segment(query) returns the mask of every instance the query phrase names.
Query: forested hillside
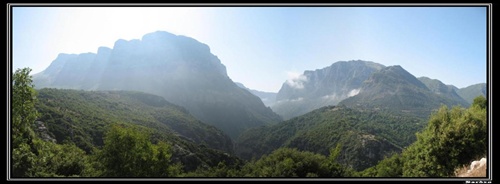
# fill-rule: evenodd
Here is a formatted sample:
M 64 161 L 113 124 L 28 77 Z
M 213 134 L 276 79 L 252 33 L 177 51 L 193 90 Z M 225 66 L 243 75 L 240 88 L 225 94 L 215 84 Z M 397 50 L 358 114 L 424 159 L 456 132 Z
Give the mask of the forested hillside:
M 168 102 L 161 97 L 141 92 L 121 91 L 97 91 L 93 92 L 62 89 L 42 89 L 38 91 L 38 103 L 36 106 L 38 111 L 41 115 L 38 121 L 46 125 L 49 131 L 58 142 L 63 142 L 66 140 L 74 142 L 80 147 L 89 152 L 93 146 L 102 146 L 103 142 L 102 137 L 105 127 L 109 124 L 117 122 L 135 124 L 151 128 L 166 136 L 184 139 L 199 144 L 204 144 L 208 147 L 221 150 L 229 153 L 233 153 L 233 147 L 231 139 L 221 131 L 214 127 L 201 122 L 192 116 L 183 108 L 172 104 Z
M 295 148 L 299 150 L 305 150 L 325 155 L 328 155 L 329 149 L 337 144 L 342 144 L 342 151 L 339 157 L 339 162 L 358 170 L 361 170 L 374 165 L 385 156 L 398 152 L 416 140 L 414 133 L 420 130 L 425 124 L 420 119 L 381 113 L 376 111 L 361 111 L 341 106 L 329 106 L 318 109 L 306 114 L 272 126 L 265 126 L 248 130 L 242 134 L 236 142 L 236 151 L 237 155 L 245 159 L 259 159 L 262 155 L 271 153 L 274 150 L 282 147 Z
M 442 107 L 430 117 L 429 121 L 425 129 L 417 134 L 417 141 L 412 144 L 408 147 L 400 154 L 396 154 L 381 161 L 375 166 L 361 172 L 361 176 L 368 177 L 455 177 L 455 171 L 469 164 L 473 161 L 485 156 L 488 151 L 488 146 L 487 119 L 486 114 L 488 103 L 486 99 L 482 96 L 478 96 L 474 100 L 471 106 L 466 109 L 462 107 L 455 107 L 450 109 L 445 106 Z
M 241 137 L 235 151 L 246 158 L 256 156 L 250 160 L 242 160 L 226 152 L 211 148 L 217 146 L 199 137 L 207 136 L 220 143 L 226 140 L 219 130 L 199 122 L 182 109 L 165 101 L 160 97 L 144 93 L 120 91 L 114 92 L 94 92 L 48 89 L 37 91 L 33 88 L 29 68 L 17 70 L 12 77 L 11 170 L 11 176 L 15 178 L 38 177 L 243 177 L 423 177 L 454 177 L 454 172 L 465 165 L 486 155 L 488 142 L 486 113 L 489 102 L 482 96 L 477 97 L 469 108 L 443 106 L 432 114 L 427 123 L 411 118 L 385 114 L 375 111 L 362 111 L 340 106 L 325 107 L 270 127 L 261 127 L 250 130 Z M 417 132 L 416 139 L 411 132 Z

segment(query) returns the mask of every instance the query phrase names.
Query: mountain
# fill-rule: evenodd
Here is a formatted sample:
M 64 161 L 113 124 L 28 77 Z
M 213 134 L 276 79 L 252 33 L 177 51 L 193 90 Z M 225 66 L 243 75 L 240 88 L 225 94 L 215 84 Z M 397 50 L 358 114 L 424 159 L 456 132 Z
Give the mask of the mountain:
M 424 125 L 423 121 L 419 119 L 410 117 L 400 116 L 374 111 L 362 111 L 341 106 L 326 106 L 308 113 L 274 125 L 254 128 L 245 131 L 238 139 L 235 146 L 236 154 L 244 159 L 257 159 L 272 152 L 274 150 L 282 147 L 295 148 L 304 151 L 308 151 L 328 155 L 330 148 L 335 148 L 338 143 L 342 144 L 342 151 L 338 161 L 357 170 L 362 170 L 376 164 L 380 160 L 394 152 L 401 152 L 402 148 L 406 147 L 416 140 L 415 133 L 421 129 Z
M 331 66 L 313 71 L 305 71 L 302 75 L 295 79 L 288 80 L 283 84 L 276 97 L 276 103 L 271 108 L 285 119 L 289 119 L 306 113 L 318 108 L 329 105 L 335 105 L 344 99 L 357 94 L 362 86 L 363 82 L 371 76 L 371 74 L 383 68 L 383 65 L 368 61 L 355 60 L 357 61 L 340 61 L 332 64 Z
M 463 88 L 461 88 L 457 90 L 457 94 L 461 96 L 464 99 L 470 104 L 472 104 L 474 98 L 481 95 L 485 97 L 486 97 L 486 83 L 478 83 L 480 84 L 476 84 Z
M 450 98 L 456 101 L 460 101 L 462 105 L 463 104 L 467 104 L 465 103 L 471 104 L 463 99 L 460 95 L 458 95 L 456 91 L 459 89 L 452 85 L 447 85 L 436 79 L 431 79 L 427 77 L 419 77 L 418 79 L 430 90 L 438 95 L 439 95 L 446 98 Z
M 162 97 L 141 92 L 121 91 L 97 91 L 91 92 L 78 90 L 45 88 L 38 91 L 38 101 L 36 107 L 41 117 L 36 121 L 48 130 L 46 137 L 52 137 L 57 143 L 71 142 L 89 153 L 93 147 L 103 147 L 103 135 L 110 124 L 117 123 L 138 125 L 150 129 L 156 139 L 166 140 L 173 145 L 175 159 L 181 161 L 190 171 L 202 165 L 216 165 L 219 161 L 226 160 L 231 163 L 239 160 L 233 156 L 233 143 L 228 135 L 214 127 L 201 122 L 192 116 L 183 108 L 168 102 Z
M 115 42 L 113 48 L 100 47 L 97 53 L 71 54 L 61 54 L 53 61 L 49 67 L 40 73 L 33 75 L 34 84 L 37 89 L 46 87 L 91 90 L 125 90 L 140 91 L 161 96 L 168 101 L 185 108 L 198 119 L 222 130 L 231 137 L 235 138 L 244 130 L 253 127 L 275 123 L 281 121 L 281 117 L 265 106 L 259 98 L 246 90 L 239 88 L 227 75 L 225 67 L 217 57 L 211 53 L 208 46 L 192 38 L 175 35 L 167 32 L 159 31 L 144 35 L 141 40 L 136 39 L 128 41 L 121 39 Z
M 368 79 L 364 81 L 359 93 L 352 97 L 345 99 L 340 103 L 352 108 L 369 109 L 374 109 L 382 111 L 388 111 L 394 113 L 416 116 L 422 118 L 427 119 L 433 110 L 437 109 L 443 104 L 449 106 L 460 105 L 467 108 L 468 104 L 463 100 L 457 100 L 443 95 L 439 95 L 432 91 L 423 83 L 418 79 L 398 65 L 386 67 L 372 74 Z
M 241 88 L 246 90 L 250 92 L 261 99 L 265 106 L 269 107 L 273 105 L 275 103 L 276 99 L 276 97 L 277 93 L 270 92 L 266 92 L 250 89 L 246 87 L 241 83 L 237 82 L 234 83 Z

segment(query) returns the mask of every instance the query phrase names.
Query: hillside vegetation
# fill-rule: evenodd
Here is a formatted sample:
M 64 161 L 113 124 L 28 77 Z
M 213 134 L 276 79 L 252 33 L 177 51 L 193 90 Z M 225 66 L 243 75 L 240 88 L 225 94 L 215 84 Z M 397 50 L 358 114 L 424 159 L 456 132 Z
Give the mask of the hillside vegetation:
M 214 141 L 226 140 L 219 130 L 199 122 L 181 108 L 172 105 L 157 96 L 134 92 L 89 92 L 70 90 L 43 89 L 38 92 L 33 88 L 29 68 L 17 70 L 13 77 L 12 89 L 11 162 L 11 176 L 16 178 L 37 177 L 455 177 L 456 170 L 485 155 L 487 151 L 486 113 L 488 102 L 483 96 L 476 97 L 469 109 L 458 106 L 450 108 L 444 105 L 433 113 L 426 124 L 415 119 L 373 111 L 352 109 L 342 106 L 329 106 L 272 126 L 255 128 L 242 135 L 236 147 L 236 152 L 250 160 L 241 160 L 222 150 L 214 149 L 215 145 L 197 137 L 212 136 Z M 408 132 L 417 132 L 416 137 Z M 180 124 L 190 125 L 187 129 Z M 198 136 L 198 129 L 203 132 Z
M 421 132 L 417 133 L 417 141 L 412 144 L 400 154 L 396 154 L 379 162 L 379 164 L 362 172 L 362 176 L 395 177 L 455 177 L 454 173 L 457 168 L 461 168 L 468 164 L 472 161 L 485 155 L 487 151 L 488 140 L 486 111 L 487 109 L 487 100 L 482 96 L 478 96 L 474 100 L 472 105 L 467 109 L 457 106 L 450 109 L 445 106 L 442 107 L 430 117 L 429 121 L 425 129 Z
M 274 150 L 283 147 L 295 148 L 325 155 L 329 155 L 329 149 L 339 143 L 343 145 L 341 154 L 338 161 L 357 170 L 361 170 L 374 165 L 385 156 L 398 152 L 416 140 L 414 133 L 420 130 L 424 127 L 424 123 L 420 119 L 381 113 L 376 111 L 361 111 L 341 106 L 328 106 L 313 111 L 304 115 L 270 126 L 265 126 L 248 130 L 242 134 L 236 142 L 236 154 L 242 158 L 246 159 L 259 158 L 263 155 L 271 153 Z

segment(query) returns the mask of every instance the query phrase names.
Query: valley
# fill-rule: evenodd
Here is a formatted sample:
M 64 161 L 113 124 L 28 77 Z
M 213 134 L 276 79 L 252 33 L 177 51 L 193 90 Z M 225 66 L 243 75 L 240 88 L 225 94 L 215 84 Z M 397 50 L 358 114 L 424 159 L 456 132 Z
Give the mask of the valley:
M 13 77 L 13 114 L 15 162 L 16 176 L 25 177 L 243 177 L 450 177 L 454 169 L 486 153 L 486 82 L 458 88 L 427 77 L 416 77 L 399 65 L 387 66 L 371 61 L 355 60 L 334 62 L 324 68 L 305 71 L 297 78 L 284 81 L 278 93 L 246 88 L 244 84 L 232 80 L 228 75 L 225 66 L 207 45 L 192 38 L 158 30 L 133 40 L 117 40 L 112 48 L 100 47 L 97 53 L 61 54 L 42 72 L 31 75 L 29 69 L 17 70 Z M 435 149 L 433 140 L 447 147 Z M 451 155 L 452 163 L 438 161 Z M 475 147 L 475 151 L 466 151 L 468 146 Z M 436 161 L 435 165 L 424 162 Z M 75 155 L 83 160 L 74 160 Z

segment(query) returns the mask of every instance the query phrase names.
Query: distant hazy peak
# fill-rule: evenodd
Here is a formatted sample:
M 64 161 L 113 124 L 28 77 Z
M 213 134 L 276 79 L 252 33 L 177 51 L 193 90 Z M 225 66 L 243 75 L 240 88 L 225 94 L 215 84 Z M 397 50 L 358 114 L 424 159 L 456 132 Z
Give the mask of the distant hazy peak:
M 404 69 L 404 68 L 399 65 L 393 65 L 384 68 L 379 71 L 380 73 L 389 74 L 388 76 L 392 76 L 393 77 L 397 80 L 399 81 L 403 80 L 407 81 L 416 86 L 426 89 L 428 89 L 427 86 L 410 73 Z M 377 77 L 378 74 L 379 73 L 375 73 Z
M 445 86 L 452 89 L 453 90 L 457 90 L 459 89 L 455 86 L 450 84 L 446 84 L 441 81 L 437 79 L 434 79 L 424 76 L 420 77 L 417 78 L 424 83 L 424 84 L 429 85 L 425 83 L 434 83 L 436 86 L 436 84 Z
M 100 47 L 96 50 L 98 54 L 88 53 L 69 55 L 62 54 L 52 64 L 33 79 L 35 84 L 39 88 L 47 87 L 54 88 L 80 89 L 89 90 L 128 90 L 145 92 L 161 96 L 170 102 L 184 107 L 197 118 L 206 123 L 211 124 L 223 130 L 234 138 L 245 129 L 281 121 L 281 117 L 267 108 L 261 100 L 250 92 L 237 88 L 227 74 L 225 67 L 217 57 L 210 52 L 209 46 L 192 38 L 177 35 L 163 31 L 157 31 L 143 35 L 141 39 L 134 39 L 130 40 L 118 39 L 112 48 Z M 247 114 L 248 116 L 238 116 L 238 114 Z
M 239 82 L 233 82 L 239 87 L 245 89 L 250 89 L 246 87 L 241 83 Z
M 164 39 L 173 38 L 177 36 L 177 35 L 174 34 L 169 32 L 163 31 L 156 31 L 154 32 L 148 33 L 143 36 L 142 39 L 142 40 L 155 39 Z
M 362 66 L 362 65 L 377 69 L 378 70 L 379 70 L 385 67 L 384 65 L 370 61 L 358 60 L 350 60 L 348 61 L 338 61 L 333 63 L 329 66 L 319 69 L 313 70 L 315 71 L 310 70 L 306 70 L 305 69 L 304 74 L 327 69 L 330 68 L 332 68 L 336 66 L 346 66 L 350 65 L 355 66 Z
M 102 46 L 98 48 L 97 54 L 110 53 L 112 52 L 112 49 L 108 47 L 107 47 Z

